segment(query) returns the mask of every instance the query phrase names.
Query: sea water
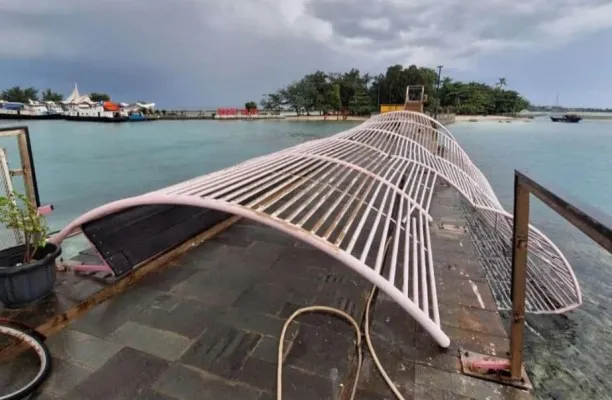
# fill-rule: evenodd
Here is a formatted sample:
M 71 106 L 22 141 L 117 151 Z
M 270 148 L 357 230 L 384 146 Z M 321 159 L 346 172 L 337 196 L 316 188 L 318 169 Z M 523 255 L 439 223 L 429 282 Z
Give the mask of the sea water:
M 59 229 L 77 216 L 97 206 L 126 197 L 138 195 L 236 164 L 246 159 L 280 150 L 302 142 L 327 136 L 352 127 L 355 123 L 341 121 L 332 123 L 318 122 L 301 123 L 277 121 L 161 121 L 115 124 L 57 121 L 33 121 L 28 123 L 41 204 L 54 204 L 55 210 L 48 218 L 50 229 Z M 1 138 L 0 146 L 7 148 L 10 161 L 15 166 L 20 163 L 14 138 Z M 23 125 L 23 123 L 8 123 L 0 121 L 0 126 Z
M 104 124 L 57 121 L 27 122 L 30 132 L 41 202 L 55 205 L 55 210 L 49 218 L 50 229 L 59 229 L 76 216 L 95 207 L 120 198 L 141 194 L 234 164 L 245 159 L 279 150 L 298 143 L 327 136 L 355 125 L 349 122 L 217 121 L 163 121 L 117 124 Z M 538 397 L 562 399 L 607 399 L 612 391 L 612 383 L 605 368 L 612 355 L 612 285 L 612 257 L 553 212 L 534 200 L 530 220 L 557 244 L 572 264 L 583 291 L 584 306 L 563 316 L 529 316 L 525 357 Z M 531 122 L 498 123 L 494 122 L 462 123 L 451 125 L 450 129 L 478 167 L 483 171 L 507 210 L 512 210 L 514 168 L 526 172 L 546 186 L 550 184 L 612 215 L 612 122 L 583 121 L 578 124 L 553 123 L 546 119 L 536 119 Z M 18 160 L 14 139 L 2 138 L 0 146 L 7 148 L 11 163 L 17 166 Z M 65 251 L 69 254 L 84 244 L 72 241 Z
M 532 196 L 530 221 L 552 239 L 566 256 L 573 267 L 583 292 L 583 305 L 576 310 L 562 316 L 529 316 L 525 350 L 525 357 L 530 376 L 536 388 L 536 397 L 544 399 L 612 399 L 612 381 L 606 368 L 612 356 L 612 257 L 591 240 Z M 524 172 L 546 187 L 560 190 L 581 201 L 612 215 L 612 122 L 583 121 L 578 124 L 553 123 L 543 118 L 528 122 L 499 123 L 495 122 L 462 123 L 451 125 L 450 129 L 477 166 L 483 171 L 505 208 L 512 213 L 514 169 Z

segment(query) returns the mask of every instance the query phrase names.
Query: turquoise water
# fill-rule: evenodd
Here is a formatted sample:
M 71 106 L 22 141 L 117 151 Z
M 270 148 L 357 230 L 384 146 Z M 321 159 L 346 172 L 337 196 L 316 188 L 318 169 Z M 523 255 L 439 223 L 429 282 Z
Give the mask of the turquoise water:
M 28 123 L 31 139 L 41 203 L 55 205 L 55 210 L 49 218 L 49 224 L 52 230 L 60 229 L 73 218 L 94 207 L 120 198 L 142 194 L 154 190 L 231 165 L 243 160 L 282 149 L 304 141 L 326 136 L 355 125 L 349 122 L 322 123 L 317 122 L 299 123 L 292 122 L 238 121 L 225 122 L 211 121 L 159 121 L 147 123 L 112 124 L 80 123 L 61 121 L 35 121 Z M 14 138 L 2 138 L 0 144 L 8 149 L 10 161 L 16 166 L 19 162 Z M 13 124 L 0 122 L 0 126 Z
M 64 121 L 28 121 L 41 204 L 54 204 L 55 210 L 47 219 L 51 231 L 59 230 L 77 216 L 95 207 L 118 199 L 141 194 L 232 165 L 247 159 L 282 149 L 301 142 L 327 136 L 355 125 L 355 123 L 342 121 L 330 123 L 318 122 L 301 123 L 276 121 L 162 121 L 120 124 L 77 123 Z M 70 258 L 88 245 L 83 237 L 75 237 L 63 243 L 63 256 Z M 9 162 L 16 167 L 19 163 L 15 138 L 0 138 L 0 145 L 8 149 Z M 0 121 L 0 126 L 19 124 Z
M 94 207 L 116 199 L 140 194 L 230 165 L 248 158 L 281 149 L 300 142 L 329 135 L 355 125 L 351 123 L 244 121 L 220 122 L 210 121 L 160 122 L 111 125 L 53 121 L 29 122 L 42 203 L 54 204 L 56 209 L 49 219 L 51 229 L 58 229 L 76 216 Z M 612 259 L 573 227 L 533 200 L 531 220 L 555 241 L 573 265 L 583 290 L 584 306 L 565 316 L 530 317 L 526 353 L 529 371 L 541 398 L 572 399 L 606 399 L 612 391 L 612 381 L 608 380 L 605 368 L 612 353 L 611 293 Z M 511 211 L 514 168 L 519 168 L 546 184 L 552 184 L 612 214 L 612 122 L 583 121 L 579 124 L 554 124 L 545 119 L 530 122 L 498 123 L 494 122 L 462 123 L 450 126 L 452 132 L 488 178 L 503 204 Z M 4 138 L 0 145 L 7 148 L 12 162 L 17 162 L 15 140 Z M 72 243 L 68 254 L 82 243 Z
M 574 269 L 583 291 L 583 307 L 564 316 L 529 316 L 526 321 L 534 329 L 528 331 L 525 355 L 531 378 L 538 389 L 538 397 L 544 399 L 601 399 L 612 398 L 612 382 L 606 369 L 612 354 L 612 298 L 612 257 L 575 228 L 534 199 L 532 203 L 531 221 L 554 241 L 567 257 Z M 532 122 L 514 122 L 510 124 L 492 122 L 456 124 L 450 127 L 457 139 L 487 177 L 505 208 L 512 211 L 514 169 L 520 169 L 545 185 L 560 189 L 576 198 L 612 215 L 612 122 L 583 121 L 578 124 L 555 124 L 543 118 Z

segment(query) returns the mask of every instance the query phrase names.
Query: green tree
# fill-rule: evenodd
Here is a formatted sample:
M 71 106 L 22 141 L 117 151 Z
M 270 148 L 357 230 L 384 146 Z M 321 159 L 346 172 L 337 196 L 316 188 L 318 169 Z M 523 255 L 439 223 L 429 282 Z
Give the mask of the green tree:
M 42 100 L 44 101 L 61 102 L 63 98 L 62 94 L 51 91 L 51 89 L 46 89 L 46 90 L 42 92 Z
M 330 106 L 332 110 L 334 110 L 339 116 L 342 105 L 341 99 L 340 86 L 338 83 L 335 83 L 331 85 L 330 101 Z
M 405 67 L 401 65 L 393 65 L 388 67 L 385 73 L 373 77 L 368 74 L 361 74 L 357 68 L 343 73 L 326 73 L 319 71 L 309 74 L 274 93 L 266 95 L 261 101 L 263 108 L 270 109 L 283 105 L 291 107 L 298 113 L 325 112 L 346 108 L 350 114 L 365 115 L 377 109 L 379 104 L 404 104 L 407 86 L 424 86 L 426 110 L 433 110 L 438 103 L 443 112 L 454 112 L 462 114 L 512 114 L 529 107 L 529 102 L 516 91 L 506 89 L 506 81 L 503 77 L 493 86 L 477 82 L 466 82 L 453 81 L 450 77 L 443 78 L 438 96 L 434 95 L 437 82 L 437 73 L 434 69 L 412 65 Z
M 332 108 L 331 97 L 332 86 L 328 78 L 328 75 L 322 71 L 316 71 L 315 73 L 306 75 L 302 80 L 303 94 L 304 92 L 305 107 L 308 114 L 311 111 L 327 112 Z
M 38 90 L 32 87 L 24 89 L 18 86 L 15 86 L 5 90 L 0 94 L 0 99 L 11 102 L 27 103 L 31 100 L 34 101 L 38 101 Z
M 278 110 L 281 106 L 283 103 L 283 99 L 280 93 L 276 92 L 277 93 L 272 93 L 265 95 L 263 99 L 260 102 L 261 107 L 265 110 Z
M 291 84 L 285 88 L 280 90 L 279 94 L 283 100 L 283 104 L 288 106 L 295 110 L 298 115 L 306 108 L 306 104 L 305 85 L 303 81 L 296 81 Z
M 89 94 L 89 98 L 93 101 L 95 102 L 106 101 L 110 101 L 111 99 L 109 95 L 105 93 L 103 93 L 93 92 Z
M 364 88 L 360 88 L 350 100 L 348 108 L 350 113 L 354 115 L 370 115 L 374 108 L 370 97 L 367 92 Z
M 251 101 L 246 103 L 245 104 L 245 108 L 250 111 L 252 110 L 256 110 L 257 108 L 257 103 L 253 101 Z
M 521 96 L 517 91 L 502 89 L 499 82 L 493 87 L 482 83 L 474 82 L 465 83 L 461 82 L 453 81 L 449 78 L 445 78 L 442 82 L 440 93 L 441 106 L 459 114 L 469 114 L 473 115 L 484 114 L 513 114 L 529 107 L 529 102 Z

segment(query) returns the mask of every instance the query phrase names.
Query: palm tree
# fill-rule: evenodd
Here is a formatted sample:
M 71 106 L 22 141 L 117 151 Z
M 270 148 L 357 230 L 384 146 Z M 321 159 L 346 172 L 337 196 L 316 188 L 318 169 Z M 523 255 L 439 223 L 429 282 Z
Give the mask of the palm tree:
M 496 86 L 500 88 L 507 86 L 506 79 L 507 78 L 502 77 L 501 78 L 500 77 Z

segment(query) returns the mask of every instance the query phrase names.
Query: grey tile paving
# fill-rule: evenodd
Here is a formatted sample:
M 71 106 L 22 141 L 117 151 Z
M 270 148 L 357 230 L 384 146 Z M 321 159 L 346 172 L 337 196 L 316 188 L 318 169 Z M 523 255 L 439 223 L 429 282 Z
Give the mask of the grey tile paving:
M 409 360 L 398 358 L 379 347 L 376 350 L 380 361 L 395 386 L 404 397 L 411 397 L 413 393 L 415 376 L 415 364 Z M 360 389 L 372 393 L 383 396 L 394 397 L 394 395 L 381 375 L 375 365 L 370 354 L 366 352 L 363 363 L 359 383 Z
M 37 391 L 39 392 L 32 394 L 29 400 L 56 400 L 60 399 L 60 397 L 49 393 Z
M 228 306 L 235 302 L 242 292 L 249 287 L 249 282 L 236 283 L 233 285 L 220 285 L 213 282 L 209 279 L 209 271 L 195 273 L 190 279 L 180 282 L 171 289 L 171 293 L 184 297 L 204 302 L 214 306 Z
M 121 350 L 122 346 L 78 331 L 71 329 L 65 329 L 47 338 L 46 344 L 53 356 L 62 360 L 79 365 L 91 370 L 95 370 L 99 368 L 118 352 Z
M 450 278 L 443 273 L 439 273 L 436 279 L 437 281 L 439 302 L 447 306 L 461 305 L 469 307 L 485 309 L 493 311 L 497 310 L 493 297 L 487 283 L 479 281 L 473 281 L 470 284 L 470 280 Z M 477 292 L 480 296 L 480 300 L 477 294 Z
M 163 394 L 182 400 L 201 400 L 205 399 L 224 400 L 233 400 L 237 399 L 248 400 L 250 399 L 255 400 L 260 397 L 261 391 L 257 389 L 228 381 L 204 372 L 200 371 L 181 365 L 174 365 L 167 370 L 153 385 L 153 389 Z
M 325 378 L 329 377 L 333 370 L 337 370 L 341 376 L 348 373 L 350 363 L 355 355 L 354 334 L 352 336 L 331 332 L 325 329 L 302 325 L 293 343 L 292 349 L 285 358 L 285 365 L 292 366 L 313 373 Z
M 179 398 L 177 399 L 177 398 L 166 395 L 158 392 L 152 389 L 144 389 L 136 394 L 134 398 L 130 399 L 131 400 L 182 400 Z
M 295 400 L 332 399 L 334 394 L 339 390 L 338 384 L 334 385 L 332 381 L 323 377 L 310 374 L 286 364 L 283 368 L 283 398 Z M 276 368 L 275 364 L 254 358 L 250 358 L 236 374 L 236 378 L 253 386 L 263 390 L 269 394 L 276 393 Z
M 503 357 L 509 350 L 509 340 L 500 336 L 488 335 L 447 326 L 445 327 L 445 331 L 451 339 L 451 344 L 450 349 L 455 351 L 464 350 L 473 351 L 484 354 Z
M 149 307 L 141 311 L 133 316 L 132 320 L 144 325 L 173 332 L 191 339 L 199 337 L 206 329 L 215 324 L 226 311 L 225 307 L 220 307 L 214 306 L 195 300 L 183 298 L 177 295 L 165 293 L 155 298 Z
M 452 378 L 452 392 L 477 400 L 494 400 L 501 399 L 524 400 L 531 398 L 526 392 L 513 388 L 499 385 L 492 382 L 458 374 L 453 374 Z
M 155 297 L 159 296 L 159 292 L 142 286 L 134 286 L 124 293 L 114 298 L 95 307 L 82 317 L 71 324 L 71 328 L 100 338 L 104 338 L 130 319 L 136 314 L 147 307 Z
M 272 268 L 275 272 L 290 271 L 298 272 L 302 277 L 317 277 L 328 274 L 333 273 L 334 267 L 344 272 L 347 268 L 341 263 L 332 257 L 313 247 L 304 248 L 300 247 L 286 247 Z
M 160 271 L 153 272 L 145 277 L 139 282 L 138 287 L 146 287 L 153 290 L 157 290 L 161 292 L 167 292 L 175 285 L 188 279 L 199 270 L 193 266 L 185 264 L 182 262 L 178 265 L 171 265 Z
M 250 224 L 246 225 L 242 224 L 238 224 L 230 231 L 226 231 L 219 235 L 219 239 L 224 239 L 232 241 L 240 241 L 251 242 L 255 241 L 286 246 L 291 244 L 295 240 L 291 237 L 280 232 L 265 228 L 266 227 L 256 224 Z
M 424 386 L 419 385 L 415 385 L 413 395 L 414 400 L 454 400 L 456 395 L 450 392 L 441 389 Z M 456 400 L 460 400 L 459 398 Z
M 233 373 L 241 368 L 246 358 L 250 355 L 261 339 L 261 335 L 253 332 L 248 332 L 231 327 L 218 324 L 205 332 L 186 352 L 181 359 L 183 363 L 220 376 L 228 378 L 232 376 Z
M 452 391 L 452 373 L 435 368 L 429 367 L 424 365 L 416 364 L 415 367 L 415 385 L 418 385 L 428 389 L 438 389 L 448 391 Z
M 106 338 L 108 340 L 122 346 L 130 347 L 147 353 L 169 361 L 175 361 L 181 358 L 184 352 L 192 345 L 193 341 L 188 338 L 172 332 L 154 328 L 131 321 L 128 321 Z
M 471 330 L 480 333 L 508 337 L 501 320 L 501 317 L 497 311 L 484 310 L 480 308 L 468 307 L 458 305 L 455 307 L 442 307 L 440 310 L 440 317 L 444 325 L 467 330 Z
M 313 304 L 316 293 L 313 289 L 308 287 L 294 288 L 289 288 L 281 282 L 273 280 L 268 282 L 258 282 L 243 291 L 232 305 L 235 307 L 256 311 L 273 315 L 279 315 L 281 311 L 286 310 L 287 303 L 300 307 Z
M 89 400 L 130 399 L 136 398 L 150 387 L 168 367 L 167 362 L 154 356 L 129 348 L 124 348 L 114 356 L 101 368 L 84 380 L 65 396 L 65 400 Z
M 272 363 L 276 363 L 278 359 L 279 338 L 276 338 L 267 336 L 263 336 L 259 342 L 255 347 L 251 355 L 252 358 L 258 358 L 258 359 Z M 292 349 L 295 336 L 291 336 L 288 334 L 284 342 L 283 349 L 285 356 Z M 298 331 L 296 329 L 295 334 L 297 335 Z
M 232 307 L 226 310 L 223 316 L 220 317 L 217 322 L 222 324 L 240 329 L 278 338 L 280 336 L 285 320 L 278 317 L 265 314 L 244 309 Z M 287 333 L 287 337 L 294 337 L 299 329 L 299 323 L 294 322 L 289 326 Z
M 53 361 L 52 372 L 49 379 L 45 383 L 43 389 L 45 393 L 59 397 L 63 397 L 75 387 L 91 375 L 92 371 L 60 359 L 55 358 Z
M 221 237 L 192 250 L 169 267 L 145 279 L 124 295 L 101 307 L 73 325 L 72 330 L 64 334 L 72 343 L 68 352 L 50 339 L 52 350 L 59 357 L 77 362 L 93 370 L 64 397 L 68 400 L 112 399 L 161 400 L 220 399 L 249 399 L 266 400 L 275 398 L 278 339 L 283 323 L 292 312 L 305 305 L 321 304 L 341 308 L 349 312 L 360 322 L 371 284 L 330 257 L 287 236 L 255 224 L 245 222 L 226 231 Z M 408 399 L 462 400 L 487 394 L 492 398 L 523 399 L 525 393 L 458 375 L 458 349 L 500 354 L 507 349 L 507 339 L 487 287 L 467 234 L 458 236 L 432 229 L 443 328 L 451 338 L 451 349 L 444 350 L 400 307 L 380 293 L 374 306 L 371 334 L 378 357 L 396 385 Z M 342 382 L 345 391 L 353 385 L 347 378 L 355 373 L 354 333 L 345 321 L 324 314 L 304 314 L 291 327 L 285 343 L 287 353 L 283 371 L 283 392 L 286 399 L 332 399 Z M 394 399 L 366 351 L 357 399 Z M 447 208 L 458 200 L 444 191 L 441 196 L 433 200 L 433 216 L 445 214 L 452 223 L 462 223 L 461 208 Z M 476 285 L 485 303 L 485 309 L 481 308 L 470 281 Z
M 360 390 L 357 390 L 355 398 L 361 400 L 385 400 L 392 399 L 391 395 L 384 395 L 370 392 L 359 389 Z M 405 400 L 413 400 L 413 398 L 412 394 L 404 394 Z

